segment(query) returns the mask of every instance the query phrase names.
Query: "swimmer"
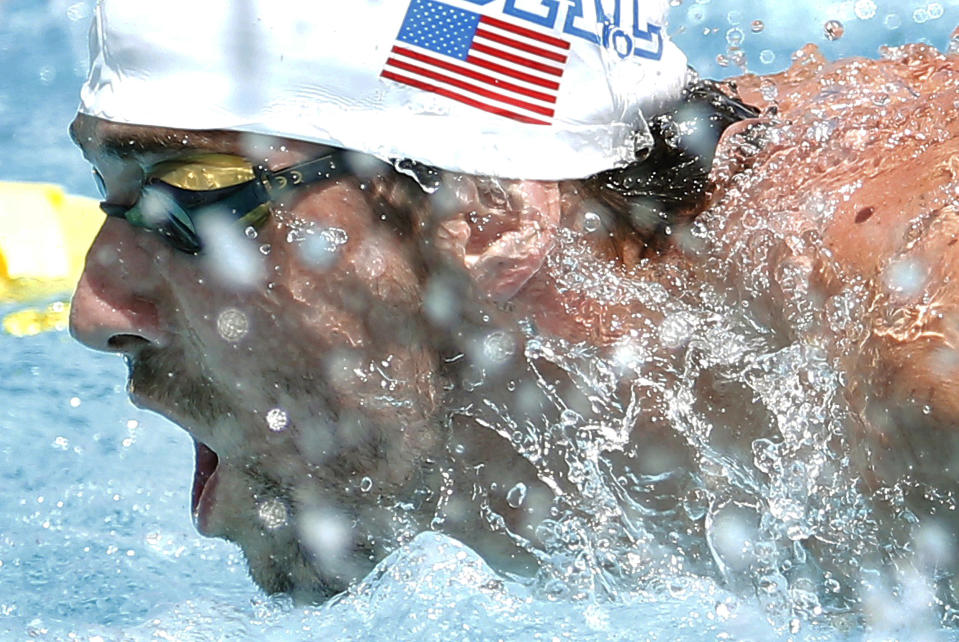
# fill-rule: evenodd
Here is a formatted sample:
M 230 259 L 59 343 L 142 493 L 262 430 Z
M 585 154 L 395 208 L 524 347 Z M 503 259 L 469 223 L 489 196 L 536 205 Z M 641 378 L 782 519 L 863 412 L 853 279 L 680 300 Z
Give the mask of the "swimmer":
M 721 87 L 689 79 L 683 56 L 661 33 L 666 3 L 646 3 L 648 14 L 623 17 L 627 30 L 534 15 L 511 2 L 463 7 L 428 0 L 394 3 L 357 2 L 352 23 L 373 25 L 362 37 L 307 9 L 246 14 L 223 2 L 199 19 L 196 5 L 174 0 L 148 12 L 110 0 L 99 3 L 92 40 L 92 68 L 71 133 L 103 184 L 107 220 L 92 247 L 71 308 L 71 331 L 83 344 L 127 358 L 131 400 L 184 426 L 197 443 L 192 508 L 200 532 L 237 542 L 263 590 L 315 602 L 343 590 L 396 547 L 423 530 L 438 529 L 467 542 L 498 568 L 529 575 L 544 563 L 544 525 L 560 510 L 587 510 L 571 464 L 575 440 L 561 430 L 524 439 L 521 433 L 538 424 L 602 426 L 604 415 L 622 411 L 621 432 L 605 435 L 603 457 L 624 471 L 691 467 L 655 386 L 638 399 L 629 377 L 667 380 L 681 371 L 684 341 L 639 342 L 664 323 L 662 300 L 694 296 L 683 284 L 704 283 L 764 328 L 766 340 L 785 344 L 802 334 L 844 373 L 850 420 L 843 428 L 864 447 L 860 469 L 879 485 L 908 466 L 903 451 L 931 435 L 948 442 L 957 412 L 954 308 L 959 297 L 950 247 L 956 235 L 956 61 L 918 46 L 898 59 L 825 63 L 811 50 L 786 74 Z M 455 61 L 427 36 L 439 14 L 542 55 L 534 74 L 499 65 L 497 91 L 519 86 L 510 110 L 463 94 L 462 80 L 444 84 L 435 77 L 483 56 L 463 49 Z M 646 365 L 623 367 L 610 385 L 608 406 L 593 403 L 530 345 L 566 345 L 598 364 L 635 346 Z M 696 391 L 734 427 L 757 425 L 752 398 L 704 375 Z M 859 316 L 846 331 L 825 323 L 827 304 L 850 287 Z M 948 478 L 951 448 L 922 449 Z M 806 288 L 808 307 L 794 300 L 796 287 Z M 730 429 L 729 442 L 753 439 Z

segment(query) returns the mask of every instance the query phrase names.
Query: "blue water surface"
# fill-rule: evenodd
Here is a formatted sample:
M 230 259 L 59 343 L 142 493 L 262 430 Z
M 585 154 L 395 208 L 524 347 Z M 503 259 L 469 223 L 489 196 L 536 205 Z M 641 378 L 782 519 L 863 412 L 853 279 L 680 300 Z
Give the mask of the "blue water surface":
M 663 595 L 626 595 L 620 604 L 555 603 L 532 597 L 521 586 L 500 582 L 474 553 L 439 535 L 425 534 L 384 562 L 382 575 L 324 608 L 303 609 L 263 596 L 248 578 L 241 555 L 232 544 L 198 537 L 188 517 L 193 451 L 187 434 L 167 421 L 129 405 L 124 389 L 125 367 L 119 358 L 87 351 L 62 332 L 24 338 L 0 336 L 0 639 L 391 639 L 770 639 L 790 636 L 789 630 L 769 625 L 747 601 L 738 600 L 708 579 Z M 741 72 L 730 60 L 740 47 L 748 70 L 764 73 L 784 69 L 792 52 L 806 42 L 817 42 L 828 56 L 877 55 L 879 46 L 923 40 L 944 49 L 959 18 L 959 2 L 875 1 L 814 2 L 687 0 L 674 2 L 672 32 L 703 75 L 717 77 Z M 93 7 L 92 0 L 0 0 L 0 180 L 48 181 L 62 184 L 71 192 L 94 196 L 89 169 L 66 135 L 86 67 L 86 34 Z M 840 639 L 843 632 L 803 628 L 794 639 Z M 826 40 L 822 24 L 831 19 L 842 21 L 846 33 L 837 41 Z

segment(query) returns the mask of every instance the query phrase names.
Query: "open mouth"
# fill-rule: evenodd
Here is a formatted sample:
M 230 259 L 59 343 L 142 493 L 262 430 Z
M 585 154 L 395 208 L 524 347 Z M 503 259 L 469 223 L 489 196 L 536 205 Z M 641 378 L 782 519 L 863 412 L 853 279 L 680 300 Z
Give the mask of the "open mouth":
M 216 471 L 218 463 L 218 455 L 202 442 L 194 441 L 195 447 L 195 469 L 193 482 L 191 507 L 194 518 L 199 524 L 203 521 L 200 506 L 204 491 L 210 479 Z

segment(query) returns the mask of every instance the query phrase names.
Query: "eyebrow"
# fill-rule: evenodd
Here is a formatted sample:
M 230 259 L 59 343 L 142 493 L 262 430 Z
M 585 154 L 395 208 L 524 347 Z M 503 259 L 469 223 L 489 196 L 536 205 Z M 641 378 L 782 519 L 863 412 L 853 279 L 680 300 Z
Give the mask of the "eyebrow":
M 100 148 L 109 154 L 122 158 L 140 155 L 167 153 L 173 153 L 186 150 L 195 151 L 223 151 L 223 143 L 215 144 L 208 135 L 202 132 L 192 132 L 185 136 L 181 131 L 177 135 L 165 130 L 144 132 L 138 131 L 107 133 L 99 141 Z

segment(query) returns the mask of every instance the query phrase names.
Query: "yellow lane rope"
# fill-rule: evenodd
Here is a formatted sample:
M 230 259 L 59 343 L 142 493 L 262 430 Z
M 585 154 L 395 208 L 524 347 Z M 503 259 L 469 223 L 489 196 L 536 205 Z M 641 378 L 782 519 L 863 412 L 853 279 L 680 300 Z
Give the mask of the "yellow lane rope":
M 62 187 L 53 184 L 0 181 L 0 304 L 28 305 L 56 298 L 54 303 L 38 307 L 25 307 L 5 316 L 2 321 L 3 331 L 20 336 L 65 328 L 69 312 L 68 300 L 78 281 L 85 255 L 104 218 L 94 199 L 66 194 Z

